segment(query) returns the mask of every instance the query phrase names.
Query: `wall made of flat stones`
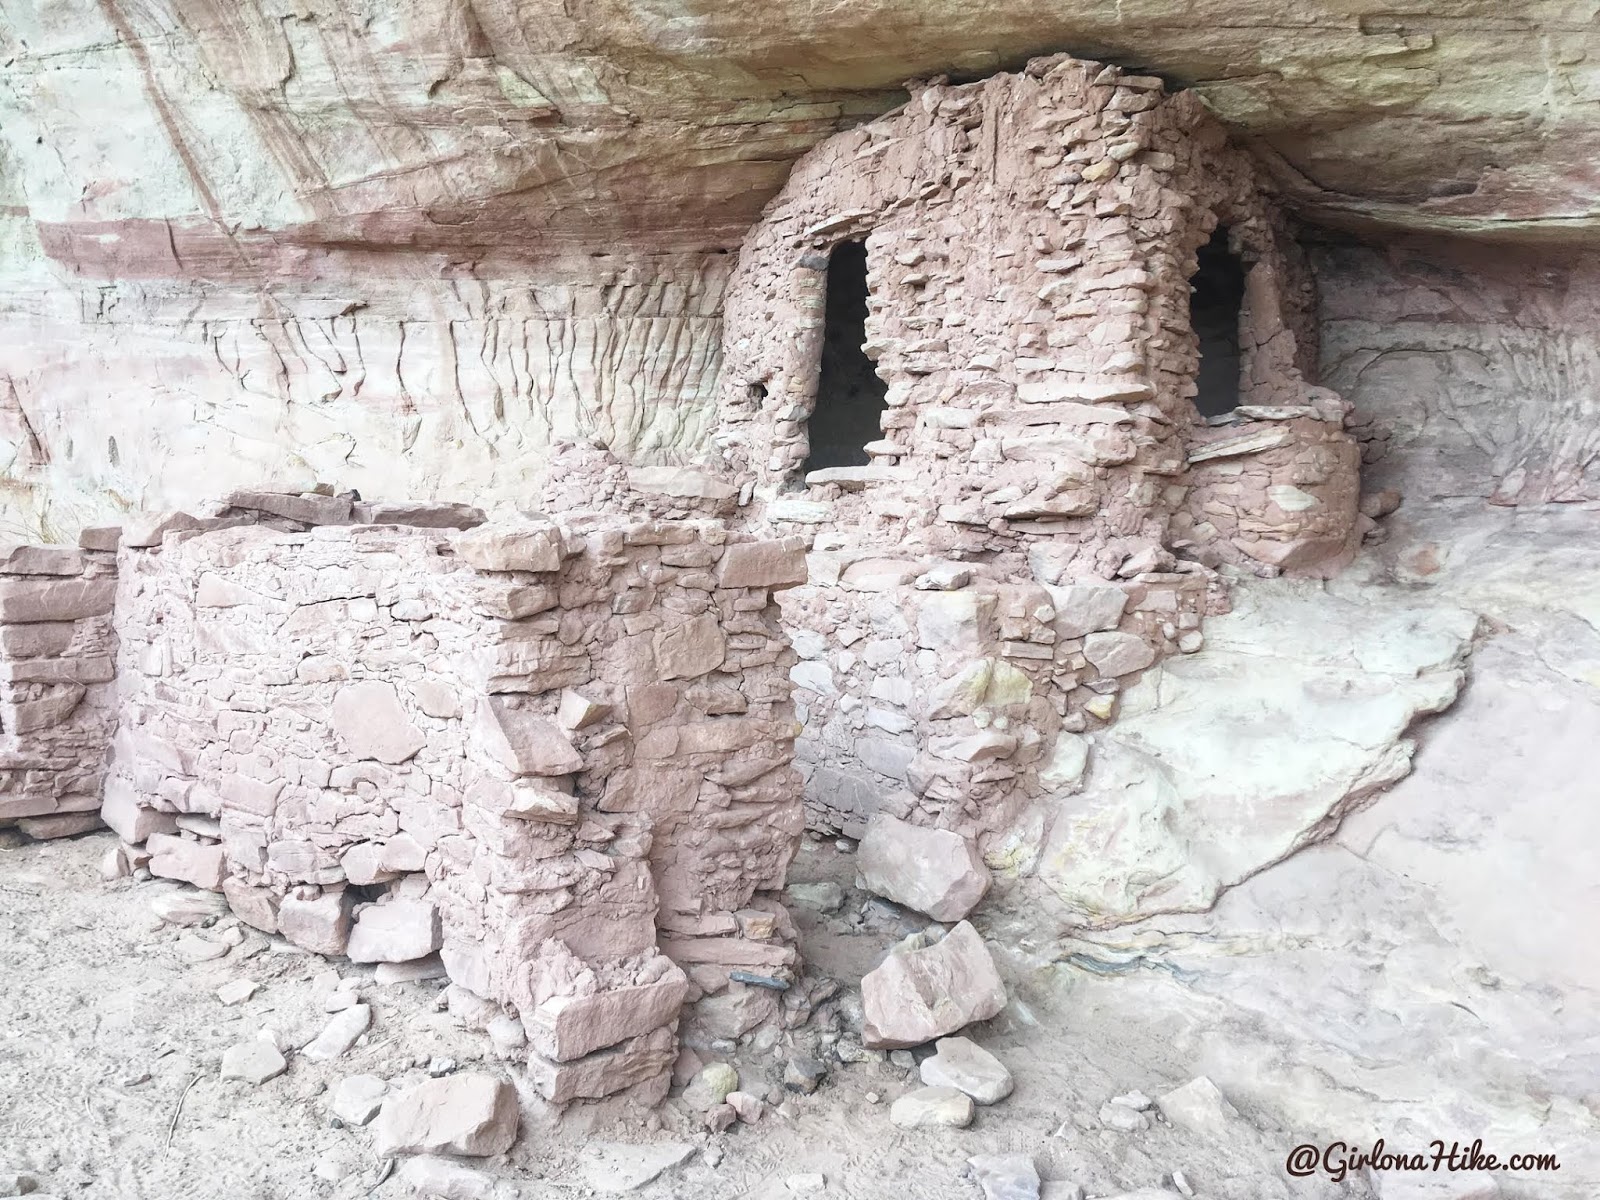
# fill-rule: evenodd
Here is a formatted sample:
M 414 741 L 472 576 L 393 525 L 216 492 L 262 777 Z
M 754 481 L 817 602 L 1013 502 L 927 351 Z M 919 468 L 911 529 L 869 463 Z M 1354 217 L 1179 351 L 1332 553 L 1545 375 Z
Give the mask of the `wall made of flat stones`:
M 915 84 L 903 109 L 824 142 L 803 159 L 746 240 L 728 292 L 718 446 L 731 473 L 751 482 L 760 517 L 780 529 L 839 530 L 858 544 L 914 544 L 934 554 L 1000 563 L 1023 575 L 1029 544 L 1045 538 L 1070 547 L 1073 577 L 1117 578 L 1129 560 L 1154 551 L 1206 563 L 1237 562 L 1267 574 L 1339 560 L 1354 543 L 1356 458 L 1341 427 L 1348 406 L 1309 381 L 1316 354 L 1313 294 L 1297 250 L 1248 159 L 1192 93 L 1166 94 L 1161 80 L 1057 56 L 973 84 Z M 805 473 L 807 423 L 816 403 L 829 253 L 846 240 L 864 240 L 868 262 L 867 350 L 888 390 L 881 438 L 866 445 L 872 464 Z M 1188 311 L 1198 252 L 1221 223 L 1248 270 L 1240 329 L 1242 406 L 1214 428 L 1194 408 L 1199 349 Z
M 82 547 L 0 545 L 0 827 L 15 825 L 31 837 L 44 838 L 73 835 L 97 827 L 106 747 L 115 724 L 114 686 L 116 643 L 112 612 L 116 588 L 115 559 L 101 530 L 88 530 Z
M 777 1018 L 776 991 L 729 984 L 736 969 L 786 982 L 796 964 L 792 925 L 775 898 L 803 827 L 788 671 L 792 661 L 772 592 L 804 578 L 801 547 L 731 534 L 719 523 L 578 519 L 456 531 L 389 525 L 311 524 L 329 514 L 321 498 L 251 498 L 219 518 L 124 544 L 119 597 L 121 715 L 104 815 L 129 843 L 141 843 L 152 872 L 223 892 L 240 918 L 316 951 L 365 961 L 415 962 L 438 952 L 454 984 L 453 1003 L 475 1021 L 518 1015 L 531 1045 L 530 1077 L 555 1102 L 633 1089 L 647 1101 L 665 1095 L 683 1003 L 749 989 L 747 1029 Z

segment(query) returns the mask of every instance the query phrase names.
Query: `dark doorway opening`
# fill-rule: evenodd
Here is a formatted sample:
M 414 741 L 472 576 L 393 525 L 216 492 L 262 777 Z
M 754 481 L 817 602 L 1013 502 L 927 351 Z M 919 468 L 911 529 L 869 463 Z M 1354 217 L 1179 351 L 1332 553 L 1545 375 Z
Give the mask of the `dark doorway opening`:
M 830 257 L 827 275 L 823 345 L 815 407 L 808 423 L 809 455 L 802 469 L 807 472 L 828 467 L 866 465 L 870 459 L 864 445 L 882 437 L 881 414 L 886 410 L 886 387 L 864 350 L 868 295 L 866 251 L 862 242 L 845 242 L 837 246 Z
M 1239 328 L 1245 293 L 1245 265 L 1229 248 L 1228 231 L 1220 225 L 1198 255 L 1199 268 L 1191 281 L 1190 324 L 1199 340 L 1200 359 L 1195 404 L 1203 417 L 1226 415 L 1240 405 L 1241 358 Z

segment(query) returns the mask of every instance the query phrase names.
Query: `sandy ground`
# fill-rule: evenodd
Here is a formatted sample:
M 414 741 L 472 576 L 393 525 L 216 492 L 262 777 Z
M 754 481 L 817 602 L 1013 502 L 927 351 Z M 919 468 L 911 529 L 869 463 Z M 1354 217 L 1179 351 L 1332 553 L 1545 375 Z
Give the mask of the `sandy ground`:
M 342 1127 L 327 1111 L 327 1091 L 346 1075 L 373 1073 L 400 1087 L 423 1079 L 431 1059 L 513 1075 L 482 1035 L 463 1029 L 442 1005 L 442 982 L 375 985 L 371 968 L 332 964 L 342 976 L 355 976 L 375 1016 L 370 1034 L 334 1063 L 317 1063 L 290 1053 L 288 1073 L 258 1086 L 219 1078 L 220 1057 L 229 1046 L 273 1029 L 288 1045 L 303 1045 L 325 1024 L 329 962 L 253 931 L 219 960 L 192 963 L 179 951 L 184 937 L 222 938 L 233 921 L 191 931 L 165 924 L 152 913 L 151 900 L 178 888 L 163 882 L 103 881 L 96 867 L 112 836 L 0 848 L 0 1170 L 31 1174 L 42 1194 L 76 1198 L 270 1200 L 409 1196 L 410 1188 L 375 1158 L 367 1129 Z M 525 1198 L 592 1195 L 576 1169 L 592 1141 L 692 1141 L 694 1156 L 633 1194 L 644 1197 L 788 1197 L 793 1174 L 821 1172 L 831 1198 L 981 1197 L 964 1164 L 969 1154 L 1030 1152 L 1045 1179 L 1078 1183 L 1092 1196 L 1161 1185 L 1180 1169 L 1201 1197 L 1244 1200 L 1296 1195 L 1369 1196 L 1365 1183 L 1288 1185 L 1276 1165 L 1300 1137 L 1259 1114 L 1228 1146 L 1202 1142 L 1160 1122 L 1132 1133 L 1103 1127 L 1095 1114 L 1110 1097 L 1137 1088 L 1153 1096 L 1188 1080 L 1188 1066 L 1172 1049 L 1172 1014 L 1119 1000 L 1126 983 L 1085 972 L 1046 971 L 1017 982 L 1012 1007 L 973 1035 L 1011 1066 L 1017 1090 L 964 1130 L 900 1130 L 888 1121 L 888 1104 L 916 1084 L 914 1073 L 884 1061 L 837 1065 L 816 1095 L 790 1097 L 792 1111 L 712 1137 L 674 1099 L 654 1115 L 618 1102 L 573 1106 L 561 1117 L 525 1093 L 523 1134 L 510 1156 L 478 1164 Z M 855 891 L 839 917 L 801 913 L 807 958 L 819 969 L 851 985 L 913 921 Z M 851 879 L 850 858 L 828 844 L 807 843 L 793 877 Z M 743 1088 L 764 1093 L 780 1080 L 785 1046 L 762 1059 L 739 1062 Z M 239 978 L 261 985 L 248 1002 L 224 1006 L 215 989 Z M 817 1030 L 799 1030 L 795 1048 L 808 1048 Z

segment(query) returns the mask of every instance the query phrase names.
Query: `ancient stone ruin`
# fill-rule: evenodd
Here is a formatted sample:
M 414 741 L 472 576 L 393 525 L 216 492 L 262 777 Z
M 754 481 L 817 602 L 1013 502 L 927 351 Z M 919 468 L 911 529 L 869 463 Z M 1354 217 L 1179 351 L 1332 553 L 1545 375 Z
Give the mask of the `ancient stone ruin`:
M 890 40 L 881 2 L 797 19 L 793 6 L 464 6 L 126 7 L 1 15 L 0 213 L 0 852 L 0 1082 L 17 1063 L 10 1133 L 0 1120 L 0 1195 L 231 1195 L 193 1177 L 211 1157 L 267 1195 L 525 1200 L 551 1195 L 921 1197 L 931 1200 L 1579 1200 L 1600 1177 L 1594 1002 L 1589 748 L 1600 733 L 1596 260 L 1572 231 L 1591 228 L 1582 14 L 1385 13 L 1243 4 L 919 9 Z M 1442 1135 L 1540 1155 L 1434 1173 L 1327 1156 L 1337 1137 L 1414 1149 Z M 1471 108 L 1463 43 L 1489 30 L 1546 82 L 1492 112 Z M 104 89 L 71 74 L 82 55 L 106 55 Z M 1305 78 L 1338 101 L 1302 103 Z

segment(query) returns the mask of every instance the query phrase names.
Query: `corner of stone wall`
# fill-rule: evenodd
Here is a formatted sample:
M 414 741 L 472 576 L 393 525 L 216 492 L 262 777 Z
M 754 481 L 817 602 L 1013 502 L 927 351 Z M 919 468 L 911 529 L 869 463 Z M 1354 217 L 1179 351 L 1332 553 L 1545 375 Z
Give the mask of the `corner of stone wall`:
M 114 681 L 117 644 L 112 613 L 116 587 L 115 530 L 86 530 L 77 547 L 7 544 L 0 547 L 0 826 L 15 826 L 28 836 L 40 839 L 74 835 L 97 827 L 106 749 L 115 722 Z

